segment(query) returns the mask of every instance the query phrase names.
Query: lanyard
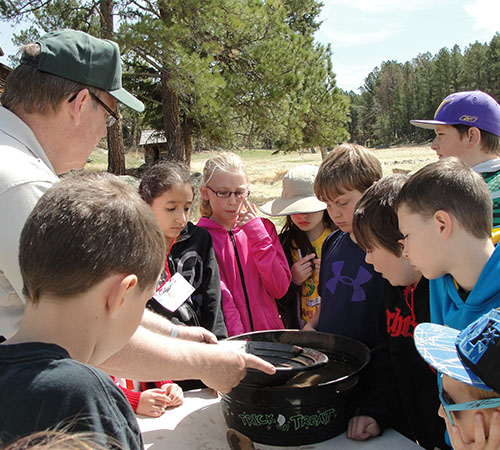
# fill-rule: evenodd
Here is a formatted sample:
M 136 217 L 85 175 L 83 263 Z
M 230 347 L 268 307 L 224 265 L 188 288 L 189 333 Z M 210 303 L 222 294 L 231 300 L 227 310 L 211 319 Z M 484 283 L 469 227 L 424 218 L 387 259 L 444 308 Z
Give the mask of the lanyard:
M 165 260 L 165 268 L 167 275 L 167 276 L 164 281 L 161 285 L 157 290 L 158 291 L 171 279 L 171 275 L 168 264 L 168 257 L 172 248 L 172 247 L 176 241 L 177 237 L 172 241 L 172 242 L 167 252 Z

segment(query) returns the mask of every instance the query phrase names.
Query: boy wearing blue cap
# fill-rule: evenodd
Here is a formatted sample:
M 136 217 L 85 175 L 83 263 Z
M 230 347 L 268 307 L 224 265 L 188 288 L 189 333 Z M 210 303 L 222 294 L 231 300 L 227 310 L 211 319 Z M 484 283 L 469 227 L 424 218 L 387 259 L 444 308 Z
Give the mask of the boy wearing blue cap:
M 432 149 L 436 151 L 439 158 L 454 156 L 469 164 L 473 169 L 481 175 L 488 185 L 493 201 L 493 227 L 500 227 L 500 160 L 498 156 L 500 135 L 500 106 L 494 98 L 481 91 L 465 91 L 451 94 L 444 99 L 437 109 L 433 120 L 411 120 L 410 123 L 418 127 L 434 129 L 436 136 L 431 145 Z
M 498 369 L 500 365 L 500 311 L 495 309 L 482 316 L 462 331 L 436 324 L 424 323 L 416 326 L 414 338 L 417 350 L 425 361 L 438 371 L 440 379 L 439 390 L 441 405 L 438 413 L 445 421 L 452 445 L 455 450 L 470 449 L 478 450 L 483 449 L 492 450 L 500 448 L 500 373 Z

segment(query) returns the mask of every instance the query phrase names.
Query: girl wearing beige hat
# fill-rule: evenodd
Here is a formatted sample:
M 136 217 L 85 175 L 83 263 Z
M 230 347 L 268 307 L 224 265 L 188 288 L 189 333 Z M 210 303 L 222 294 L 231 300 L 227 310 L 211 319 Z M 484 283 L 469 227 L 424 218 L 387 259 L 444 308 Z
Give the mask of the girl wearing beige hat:
M 322 244 L 328 235 L 336 228 L 326 210 L 326 204 L 318 200 L 314 193 L 314 181 L 319 167 L 309 165 L 302 165 L 291 169 L 284 177 L 281 197 L 265 204 L 259 208 L 264 213 L 271 216 L 286 216 L 286 222 L 279 236 L 292 273 L 292 282 L 286 295 L 277 302 L 282 320 L 286 328 L 302 328 L 319 309 L 320 303 L 320 298 L 317 291 Z

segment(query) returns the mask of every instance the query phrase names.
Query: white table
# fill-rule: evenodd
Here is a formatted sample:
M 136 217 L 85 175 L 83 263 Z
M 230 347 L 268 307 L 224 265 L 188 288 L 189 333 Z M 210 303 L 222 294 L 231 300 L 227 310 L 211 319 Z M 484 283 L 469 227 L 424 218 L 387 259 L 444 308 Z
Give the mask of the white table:
M 186 392 L 183 406 L 166 411 L 160 418 L 149 418 L 142 416 L 138 416 L 138 421 L 142 432 L 146 450 L 228 450 L 229 446 L 226 439 L 227 426 L 224 420 L 219 401 L 208 389 Z M 297 447 L 278 447 L 255 443 L 256 449 L 263 450 L 292 449 L 321 449 L 352 450 L 422 450 L 419 446 L 393 430 L 387 430 L 380 436 L 364 442 L 359 442 L 348 439 L 344 434 L 323 442 Z

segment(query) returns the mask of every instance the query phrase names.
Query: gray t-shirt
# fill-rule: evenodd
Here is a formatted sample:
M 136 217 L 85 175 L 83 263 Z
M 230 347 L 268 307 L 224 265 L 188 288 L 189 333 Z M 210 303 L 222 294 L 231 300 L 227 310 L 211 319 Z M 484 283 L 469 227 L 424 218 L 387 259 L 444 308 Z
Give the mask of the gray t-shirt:
M 18 329 L 24 310 L 25 304 L 22 294 L 22 288 L 23 284 L 18 261 L 18 251 L 20 235 L 25 222 L 38 200 L 58 179 L 50 162 L 32 131 L 25 122 L 4 107 L 0 107 L 0 209 L 1 213 L 0 252 L 0 336 L 12 337 Z

